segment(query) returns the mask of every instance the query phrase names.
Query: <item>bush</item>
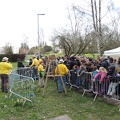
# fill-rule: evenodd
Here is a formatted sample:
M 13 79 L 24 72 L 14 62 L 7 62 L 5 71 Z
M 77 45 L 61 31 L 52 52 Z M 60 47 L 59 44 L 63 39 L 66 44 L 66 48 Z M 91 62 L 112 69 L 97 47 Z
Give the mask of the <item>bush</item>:
M 21 59 L 22 62 L 25 58 L 25 54 L 1 54 L 0 56 L 0 60 L 1 62 L 3 57 L 8 57 L 10 62 L 16 62 L 18 58 Z

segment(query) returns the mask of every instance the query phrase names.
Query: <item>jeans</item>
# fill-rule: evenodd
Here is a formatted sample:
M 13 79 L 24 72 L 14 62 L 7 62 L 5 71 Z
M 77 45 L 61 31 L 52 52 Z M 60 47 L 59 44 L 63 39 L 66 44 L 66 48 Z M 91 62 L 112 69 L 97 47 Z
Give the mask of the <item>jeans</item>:
M 37 67 L 35 68 L 34 66 L 33 71 L 33 76 L 34 80 L 38 80 L 39 79 L 38 76 L 38 71 Z
M 78 78 L 77 76 L 76 82 L 76 86 L 79 87 L 83 87 L 84 83 L 84 80 L 79 76 Z
M 42 78 L 40 78 L 40 76 L 39 76 L 39 82 L 38 85 L 41 85 L 42 84 L 42 86 L 44 86 L 44 80 L 42 81 Z M 41 83 L 41 82 L 43 82 Z
M 111 95 L 111 96 L 115 93 L 115 89 L 118 84 L 119 83 L 115 83 L 111 82 L 109 86 L 109 87 L 107 95 Z
M 63 86 L 62 88 L 63 84 L 62 86 L 62 81 L 60 76 L 58 76 L 58 90 L 59 92 L 63 92 Z M 63 82 L 66 87 L 66 76 L 62 76 Z
M 77 77 L 76 81 L 76 85 L 78 88 L 81 84 L 80 81 L 80 77 Z

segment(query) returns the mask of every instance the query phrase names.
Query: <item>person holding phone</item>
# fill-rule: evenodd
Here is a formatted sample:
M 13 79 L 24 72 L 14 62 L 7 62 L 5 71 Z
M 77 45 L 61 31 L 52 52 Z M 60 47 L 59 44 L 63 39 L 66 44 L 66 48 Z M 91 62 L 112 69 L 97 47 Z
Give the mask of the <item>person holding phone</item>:
M 9 62 L 7 57 L 3 57 L 2 62 L 0 62 L 0 74 L 1 84 L 1 88 L 2 92 L 8 93 L 8 89 L 9 77 L 10 71 L 13 67 L 11 63 Z

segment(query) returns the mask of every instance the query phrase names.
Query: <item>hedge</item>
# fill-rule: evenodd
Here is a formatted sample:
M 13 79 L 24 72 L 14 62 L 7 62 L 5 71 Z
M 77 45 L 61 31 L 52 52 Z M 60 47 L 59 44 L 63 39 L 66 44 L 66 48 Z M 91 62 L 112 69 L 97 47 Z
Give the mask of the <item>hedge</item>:
M 22 60 L 20 61 L 24 61 L 25 59 L 25 55 L 27 54 L 0 54 L 0 61 L 2 61 L 3 57 L 8 57 L 10 62 L 17 62 L 17 60 L 18 58 Z

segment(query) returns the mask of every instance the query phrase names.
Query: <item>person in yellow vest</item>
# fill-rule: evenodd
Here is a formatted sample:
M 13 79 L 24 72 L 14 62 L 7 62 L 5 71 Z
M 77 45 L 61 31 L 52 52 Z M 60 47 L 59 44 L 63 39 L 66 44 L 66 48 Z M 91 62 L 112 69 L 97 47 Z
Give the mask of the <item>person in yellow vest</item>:
M 39 62 L 39 64 L 43 62 L 43 61 L 40 57 Z
M 8 89 L 9 77 L 10 71 L 13 67 L 11 63 L 9 62 L 7 57 L 3 57 L 2 62 L 0 62 L 0 74 L 1 82 L 1 86 L 2 92 L 8 93 Z
M 58 92 L 61 93 L 63 92 L 62 84 L 61 79 L 61 77 L 59 77 L 62 76 L 63 81 L 65 86 L 66 86 L 66 76 L 68 73 L 68 69 L 66 65 L 64 64 L 62 63 L 64 63 L 63 59 L 60 59 L 59 62 L 58 66 L 55 68 L 55 75 L 56 75 L 60 75 L 58 78 Z
M 33 71 L 33 76 L 34 80 L 37 80 L 39 78 L 38 75 L 38 69 L 39 61 L 34 54 L 32 57 L 33 58 L 32 63 L 30 66 L 31 69 L 32 67 Z
M 42 60 L 38 60 L 41 61 L 39 63 L 38 70 L 38 74 L 40 78 L 39 81 L 39 85 L 40 83 L 41 78 L 44 76 L 44 67 L 43 66 L 44 64 Z M 44 87 L 44 80 L 42 84 Z

